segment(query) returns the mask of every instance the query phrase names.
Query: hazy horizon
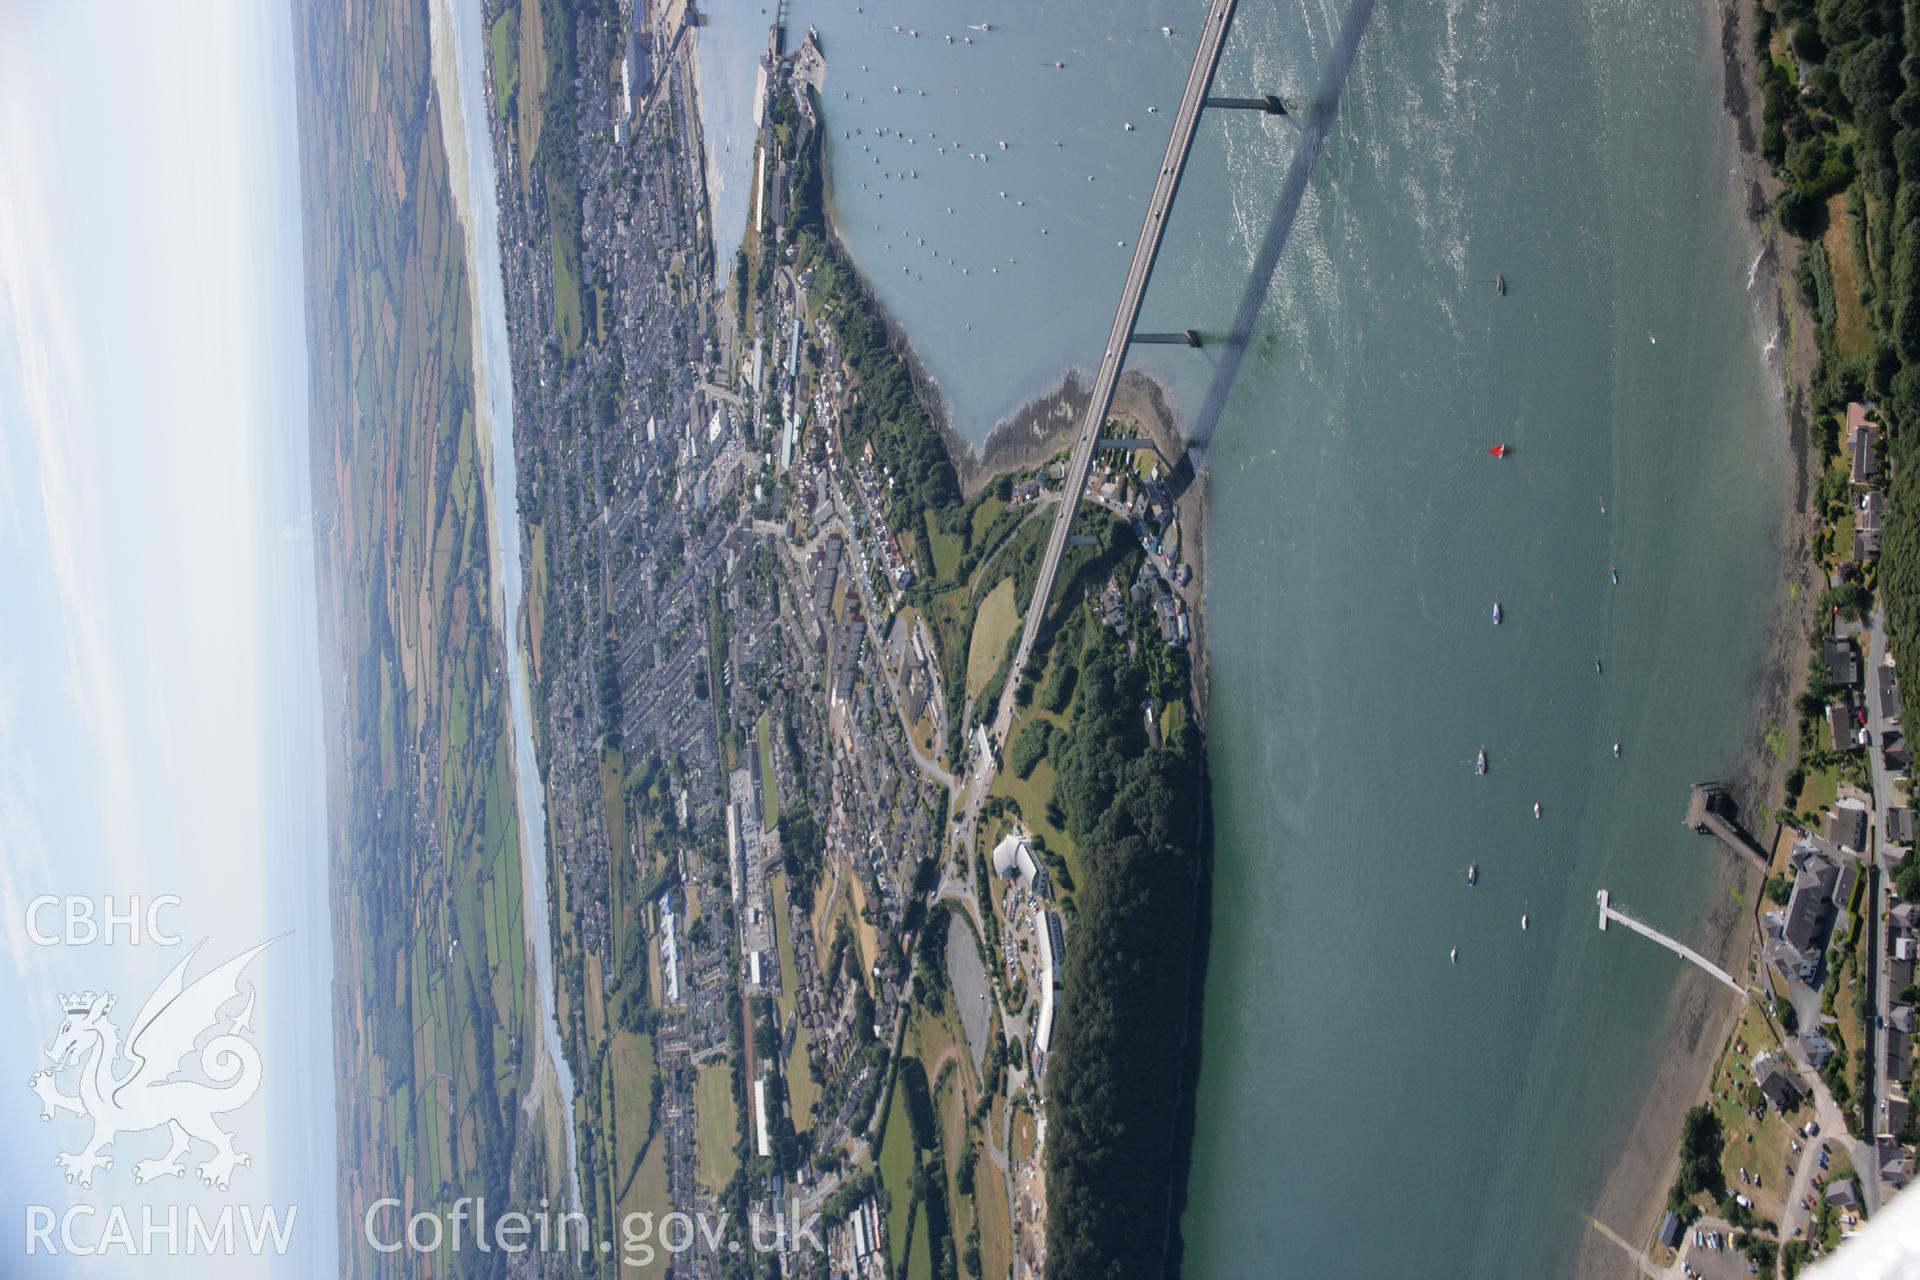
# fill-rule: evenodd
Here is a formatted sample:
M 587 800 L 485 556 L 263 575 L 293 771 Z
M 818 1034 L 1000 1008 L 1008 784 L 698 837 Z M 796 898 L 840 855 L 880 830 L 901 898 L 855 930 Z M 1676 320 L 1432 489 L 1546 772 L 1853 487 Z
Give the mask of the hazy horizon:
M 284 6 L 230 2 L 110 8 L 58 5 L 0 7 L 0 512 L 0 586 L 12 604 L 0 651 L 0 900 L 10 972 L 0 1009 L 20 1031 L 0 1052 L 0 1197 L 0 1252 L 26 1249 L 25 1207 L 183 1205 L 296 1208 L 292 1248 L 276 1272 L 330 1273 L 337 1251 L 326 839 L 306 420 L 308 395 L 291 29 Z M 284 933 L 248 970 L 263 1068 L 259 1095 L 225 1119 L 252 1160 L 225 1193 L 201 1188 L 191 1171 L 208 1149 L 194 1150 L 185 1176 L 135 1188 L 132 1166 L 166 1150 L 165 1130 L 122 1134 L 90 1191 L 66 1184 L 54 1154 L 79 1150 L 91 1126 L 72 1114 L 46 1124 L 26 1084 L 61 1022 L 61 991 L 114 991 L 123 1033 L 157 981 L 204 939 L 190 977 Z M 159 918 L 180 945 L 36 946 L 28 927 L 29 902 L 43 896 L 181 901 Z M 258 1274 L 261 1263 L 242 1254 L 231 1259 L 116 1258 L 117 1274 Z M 33 1274 L 76 1273 L 83 1265 L 40 1255 Z M 56 906 L 36 916 L 43 929 L 58 923 Z

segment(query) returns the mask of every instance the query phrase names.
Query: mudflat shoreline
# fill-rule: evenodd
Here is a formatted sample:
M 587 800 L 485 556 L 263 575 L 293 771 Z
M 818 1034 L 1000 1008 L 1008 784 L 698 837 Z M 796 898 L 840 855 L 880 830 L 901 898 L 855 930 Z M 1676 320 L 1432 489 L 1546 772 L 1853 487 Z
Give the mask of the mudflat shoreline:
M 1775 585 L 1761 654 L 1747 678 L 1748 727 L 1724 777 L 1746 822 L 1765 846 L 1771 847 L 1771 831 L 1758 829 L 1781 798 L 1791 756 L 1768 749 L 1768 729 L 1793 723 L 1793 700 L 1804 686 L 1804 648 L 1820 586 L 1809 548 L 1816 519 L 1809 506 L 1818 462 L 1812 437 L 1809 383 L 1816 365 L 1815 324 L 1791 284 L 1800 246 L 1775 224 L 1772 211 L 1780 187 L 1761 153 L 1757 68 L 1752 51 L 1753 0 L 1718 0 L 1711 10 L 1708 49 L 1722 75 L 1723 103 L 1736 151 L 1728 178 L 1742 205 L 1755 262 L 1753 290 L 1760 323 L 1774 332 L 1773 368 L 1786 421 L 1791 461 L 1769 557 Z M 1640 1250 L 1648 1246 L 1678 1167 L 1679 1132 L 1686 1110 L 1706 1099 L 1715 1062 L 1740 1013 L 1741 1001 L 1709 978 L 1689 968 L 1669 1006 L 1668 1052 L 1593 1209 L 1593 1218 Z M 1719 859 L 1711 913 L 1703 926 L 1701 949 L 1732 973 L 1748 973 L 1757 943 L 1761 872 L 1703 844 L 1700 855 Z M 1642 1275 L 1638 1262 L 1598 1230 L 1590 1229 L 1581 1244 L 1575 1275 L 1585 1280 Z
M 943 418 L 941 427 L 961 475 L 963 491 L 970 497 L 1001 474 L 1036 468 L 1069 447 L 1074 430 L 1085 414 L 1089 394 L 1078 369 L 1071 369 L 1057 388 L 1028 402 L 997 426 L 977 455 L 951 434 Z M 1208 705 L 1208 667 L 1206 641 L 1207 550 L 1209 478 L 1198 470 L 1177 498 L 1182 554 L 1192 567 L 1193 579 L 1182 591 L 1190 612 L 1194 636 L 1190 644 L 1196 707 L 1204 731 Z M 1109 417 L 1152 441 L 1169 466 L 1177 465 L 1186 453 L 1188 440 L 1164 387 L 1147 373 L 1126 369 L 1117 380 Z

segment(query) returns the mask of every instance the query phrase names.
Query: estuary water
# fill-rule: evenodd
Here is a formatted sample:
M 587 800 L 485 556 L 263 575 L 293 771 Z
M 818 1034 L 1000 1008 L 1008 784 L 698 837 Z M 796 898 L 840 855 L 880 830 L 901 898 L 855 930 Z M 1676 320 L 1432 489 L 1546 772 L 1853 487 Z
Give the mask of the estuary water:
M 1594 927 L 1597 889 L 1685 940 L 1699 940 L 1722 852 L 1681 827 L 1688 784 L 1726 773 L 1749 729 L 1748 683 L 1760 654 L 1789 451 L 1756 316 L 1709 8 L 1684 0 L 1603 0 L 1570 6 L 1381 4 L 1211 449 L 1210 595 L 1216 884 L 1196 1141 L 1184 1232 L 1189 1275 L 1255 1275 L 1277 1249 L 1301 1276 L 1562 1276 L 1662 1057 L 1679 962 L 1642 941 Z M 1219 316 L 1268 212 L 1258 179 L 1287 143 L 1218 120 L 1190 171 L 1215 177 L 1189 192 L 1142 321 L 1150 329 Z M 1339 10 L 1243 5 L 1227 80 L 1290 87 L 1315 83 Z M 1199 381 L 1205 355 L 1175 370 L 1184 389 Z M 1650 1224 L 1611 1223 L 1631 1239 Z
M 1679 962 L 1640 940 L 1594 929 L 1597 889 L 1683 939 L 1700 938 L 1721 854 L 1680 826 L 1689 783 L 1727 772 L 1750 726 L 1745 694 L 1761 651 L 1788 443 L 1753 299 L 1718 69 L 1718 35 L 1695 0 L 1382 2 L 1374 10 L 1334 124 L 1204 463 L 1211 480 L 1208 586 L 1216 872 L 1195 1147 L 1183 1234 L 1185 1273 L 1198 1276 L 1562 1276 L 1663 1054 Z M 977 444 L 998 418 L 1098 354 L 1167 127 L 1202 10 L 1198 4 L 795 3 L 795 30 L 817 24 L 825 47 L 834 205 L 851 249 L 939 383 L 962 435 Z M 1140 326 L 1221 334 L 1232 317 L 1298 135 L 1285 121 L 1221 112 L 1204 121 Z M 1347 5 L 1245 0 L 1215 92 L 1313 96 Z M 1164 347 L 1137 353 L 1188 415 L 1202 401 L 1216 354 Z
M 733 2 L 701 6 L 701 24 L 695 31 L 696 91 L 700 105 L 716 276 L 724 283 L 734 270 L 735 252 L 741 245 L 754 192 L 754 159 L 762 85 L 760 61 L 769 44 L 770 17 L 758 3 Z
M 829 66 L 823 97 L 832 210 L 843 237 L 886 309 L 904 326 L 940 390 L 956 433 L 974 447 L 1022 404 L 1057 387 L 1069 367 L 1091 372 L 1098 360 L 1206 8 L 1196 2 L 1057 0 L 1035 5 L 989 0 L 959 4 L 906 0 L 879 5 L 839 0 L 791 0 L 789 44 L 816 26 Z

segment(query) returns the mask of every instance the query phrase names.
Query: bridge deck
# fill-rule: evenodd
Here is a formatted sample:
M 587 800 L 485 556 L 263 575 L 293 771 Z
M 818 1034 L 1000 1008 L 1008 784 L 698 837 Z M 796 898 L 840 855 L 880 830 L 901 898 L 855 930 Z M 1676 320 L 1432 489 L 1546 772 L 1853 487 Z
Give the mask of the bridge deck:
M 1094 379 L 1083 424 L 1076 439 L 1063 493 L 1032 596 L 1028 603 L 1020 640 L 990 731 L 995 743 L 1004 745 L 1013 713 L 1015 692 L 1038 636 L 1067 542 L 1073 516 L 1082 496 L 1151 270 L 1161 245 L 1167 211 L 1176 192 L 1221 55 L 1237 0 L 1211 0 L 1188 80 L 1175 116 L 1168 146 L 1149 201 L 1101 363 Z

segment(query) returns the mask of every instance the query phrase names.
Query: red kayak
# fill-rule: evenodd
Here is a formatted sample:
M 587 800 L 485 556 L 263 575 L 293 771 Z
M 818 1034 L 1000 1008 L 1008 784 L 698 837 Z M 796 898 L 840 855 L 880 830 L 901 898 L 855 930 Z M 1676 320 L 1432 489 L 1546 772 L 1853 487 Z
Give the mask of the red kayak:
M 1509 446 L 1505 444 L 1500 444 L 1489 448 L 1485 451 L 1496 459 L 1504 459 L 1507 455 L 1509 451 Z

